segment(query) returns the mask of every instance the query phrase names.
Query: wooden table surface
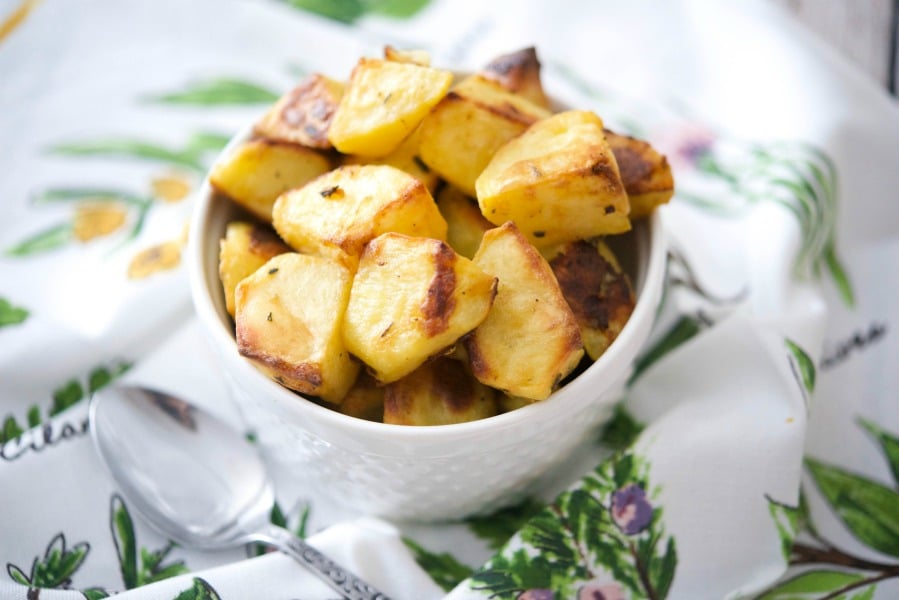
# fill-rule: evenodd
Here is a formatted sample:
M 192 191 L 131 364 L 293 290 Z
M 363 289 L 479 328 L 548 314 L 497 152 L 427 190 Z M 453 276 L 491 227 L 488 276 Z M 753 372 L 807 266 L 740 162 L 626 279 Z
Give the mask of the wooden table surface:
M 845 55 L 895 96 L 899 77 L 897 49 L 899 12 L 899 0 L 771 0 L 787 9 L 809 28 Z

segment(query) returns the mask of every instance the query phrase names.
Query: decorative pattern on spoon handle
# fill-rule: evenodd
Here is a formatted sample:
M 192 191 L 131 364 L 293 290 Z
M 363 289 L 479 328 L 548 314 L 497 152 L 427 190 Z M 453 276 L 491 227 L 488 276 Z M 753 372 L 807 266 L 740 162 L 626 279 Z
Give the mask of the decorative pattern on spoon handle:
M 281 550 L 307 566 L 324 581 L 349 600 L 390 600 L 389 597 L 335 562 L 319 551 L 285 529 L 275 526 L 270 526 L 266 532 L 265 541 L 271 542 Z

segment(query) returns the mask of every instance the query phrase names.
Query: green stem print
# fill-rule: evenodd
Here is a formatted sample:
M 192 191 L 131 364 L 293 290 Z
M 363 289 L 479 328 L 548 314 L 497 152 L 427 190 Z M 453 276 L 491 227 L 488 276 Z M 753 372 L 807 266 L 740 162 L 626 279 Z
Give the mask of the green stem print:
M 220 78 L 211 80 L 195 82 L 180 91 L 162 94 L 148 98 L 152 102 L 175 105 L 197 106 L 254 105 L 271 103 L 278 99 L 279 94 L 255 83 L 243 80 L 231 78 Z
M 42 253 L 62 247 L 71 242 L 73 238 L 72 224 L 68 222 L 63 222 L 41 230 L 32 234 L 22 241 L 5 250 L 5 255 L 13 257 L 23 257 Z
M 56 145 L 49 149 L 50 153 L 63 156 L 100 157 L 137 159 L 161 163 L 171 166 L 185 168 L 202 175 L 207 167 L 206 161 L 211 153 L 221 150 L 228 141 L 228 136 L 209 132 L 201 132 L 191 135 L 179 149 L 144 140 L 125 138 L 112 138 L 81 142 L 75 142 Z
M 116 362 L 108 365 L 101 365 L 91 370 L 86 377 L 75 377 L 65 382 L 53 391 L 50 406 L 46 409 L 46 416 L 42 415 L 42 408 L 38 405 L 33 405 L 28 408 L 24 424 L 12 414 L 8 414 L 4 419 L 0 431 L 0 445 L 16 438 L 27 429 L 35 427 L 56 416 L 65 410 L 89 398 L 93 393 L 107 385 L 125 373 L 130 367 L 132 363 L 124 362 Z
M 722 216 L 741 214 L 748 207 L 760 202 L 773 202 L 782 206 L 795 216 L 800 226 L 801 243 L 794 265 L 794 274 L 798 279 L 819 278 L 822 273 L 828 273 L 846 306 L 853 306 L 855 300 L 851 283 L 836 251 L 837 174 L 835 164 L 823 151 L 808 144 L 786 142 L 761 145 L 722 139 L 711 139 L 690 146 L 689 161 L 711 187 L 703 190 L 690 188 L 689 184 L 678 192 L 678 197 Z
M 136 238 L 142 230 L 149 212 L 153 205 L 153 199 L 123 190 L 95 188 L 52 188 L 36 194 L 32 199 L 33 204 L 37 206 L 67 204 L 77 205 L 96 204 L 114 204 L 126 207 L 132 214 L 132 224 L 123 238 L 119 247 Z M 5 251 L 7 255 L 15 257 L 26 257 L 56 249 L 71 243 L 76 237 L 74 222 L 66 222 L 35 233 Z
M 665 535 L 662 523 L 662 508 L 654 505 L 648 476 L 649 466 L 645 459 L 631 452 L 625 452 L 602 464 L 574 489 L 565 492 L 526 523 L 512 541 L 483 568 L 474 574 L 469 582 L 472 589 L 489 593 L 491 598 L 527 600 L 581 597 L 617 597 L 627 593 L 630 597 L 657 600 L 666 598 L 674 577 L 677 563 L 677 553 L 674 539 Z
M 820 533 L 811 520 L 806 503 L 801 495 L 799 507 L 789 507 L 769 500 L 789 566 L 808 569 L 779 582 L 759 596 L 758 600 L 785 600 L 789 598 L 814 598 L 818 600 L 866 600 L 872 598 L 879 582 L 890 579 L 899 579 L 899 561 L 870 560 L 835 546 Z M 854 537 L 866 546 L 882 554 L 899 559 L 899 439 L 866 420 L 860 420 L 860 425 L 870 433 L 884 454 L 893 476 L 893 485 L 886 485 L 846 470 L 811 459 L 805 461 L 813 481 L 836 516 Z M 804 532 L 810 541 L 795 541 L 798 532 Z
M 116 206 L 124 207 L 130 218 L 131 226 L 116 249 L 125 246 L 141 233 L 149 213 L 155 204 L 149 195 L 104 188 L 54 188 L 39 193 L 32 198 L 34 205 L 68 203 L 75 206 L 76 214 L 68 219 L 35 232 L 5 251 L 6 256 L 27 257 L 64 247 L 77 240 L 83 242 L 117 231 L 125 218 Z M 109 138 L 58 144 L 47 149 L 50 154 L 69 157 L 93 157 L 136 160 L 164 165 L 188 171 L 196 178 L 205 174 L 211 158 L 223 149 L 229 140 L 229 136 L 213 132 L 202 131 L 191 134 L 178 148 L 143 139 L 129 138 Z M 270 102 L 278 97 L 273 93 L 253 84 L 232 79 L 220 79 L 195 85 L 182 92 L 158 95 L 152 99 L 159 103 L 207 106 Z M 87 212 L 88 208 L 103 203 L 115 205 L 101 214 Z
M 123 583 L 126 589 L 131 589 L 175 576 L 190 572 L 183 561 L 165 562 L 174 546 L 172 541 L 161 549 L 153 551 L 138 547 L 133 521 L 124 501 L 119 495 L 115 494 L 111 497 L 110 516 L 110 525 L 118 559 Z
M 5 298 L 0 297 L 0 328 L 20 324 L 24 322 L 29 317 L 29 311 L 24 308 L 14 305 Z
M 210 132 L 198 132 L 189 137 L 183 147 L 175 150 L 151 143 L 137 140 L 107 140 L 59 145 L 49 150 L 54 153 L 70 156 L 90 156 L 128 158 L 153 161 L 186 168 L 200 175 L 206 172 L 209 158 L 220 151 L 228 142 L 228 136 Z M 32 197 L 32 205 L 39 206 L 67 204 L 77 208 L 103 204 L 121 206 L 130 214 L 131 225 L 116 248 L 120 248 L 138 237 L 154 204 L 153 197 L 124 190 L 99 187 L 53 188 L 41 191 Z M 5 251 L 5 255 L 22 258 L 61 248 L 78 239 L 85 241 L 94 237 L 107 234 L 118 229 L 118 224 L 112 225 L 109 230 L 99 230 L 86 235 L 79 232 L 76 222 L 77 217 L 73 216 L 68 220 L 33 233 Z

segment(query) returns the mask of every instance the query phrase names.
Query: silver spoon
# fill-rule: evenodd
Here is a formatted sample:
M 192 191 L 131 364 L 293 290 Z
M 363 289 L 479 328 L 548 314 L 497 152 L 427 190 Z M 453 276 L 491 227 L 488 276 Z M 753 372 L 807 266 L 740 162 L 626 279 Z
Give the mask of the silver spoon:
M 268 522 L 275 497 L 264 464 L 256 450 L 244 437 L 222 421 L 171 395 L 136 386 L 117 385 L 104 388 L 92 396 L 89 411 L 90 431 L 98 452 L 129 503 L 163 534 L 185 545 L 208 549 L 220 549 L 256 542 L 272 545 L 303 564 L 335 590 L 351 600 L 389 600 L 387 596 L 349 572 L 290 532 Z

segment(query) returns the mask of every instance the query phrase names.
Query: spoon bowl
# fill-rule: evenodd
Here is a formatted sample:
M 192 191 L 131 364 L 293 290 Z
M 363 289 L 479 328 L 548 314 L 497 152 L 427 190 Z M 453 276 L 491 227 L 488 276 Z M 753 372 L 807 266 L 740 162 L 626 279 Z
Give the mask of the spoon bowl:
M 288 531 L 267 522 L 275 497 L 265 465 L 255 447 L 243 436 L 223 421 L 172 395 L 138 386 L 115 385 L 107 387 L 92 395 L 89 412 L 90 432 L 99 455 L 129 503 L 164 535 L 184 545 L 208 549 L 225 548 L 255 541 L 273 545 L 308 567 L 334 589 L 349 598 L 386 600 L 386 596 L 347 571 Z

